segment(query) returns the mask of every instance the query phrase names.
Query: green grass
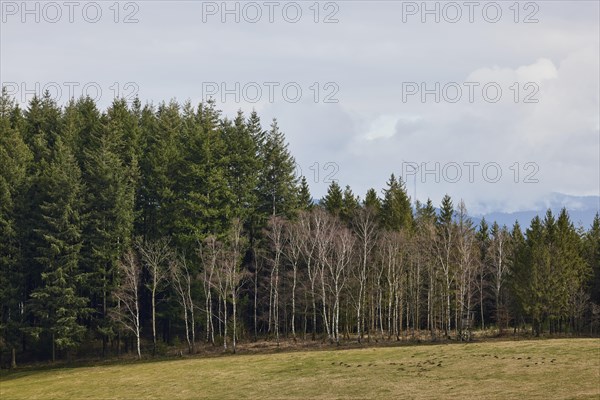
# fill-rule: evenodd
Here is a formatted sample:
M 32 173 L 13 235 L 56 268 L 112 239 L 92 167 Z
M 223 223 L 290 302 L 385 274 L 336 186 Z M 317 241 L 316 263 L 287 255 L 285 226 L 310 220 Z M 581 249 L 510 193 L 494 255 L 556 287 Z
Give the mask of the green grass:
M 550 340 L 488 342 L 465 344 L 451 344 L 259 354 L 189 359 L 17 372 L 3 375 L 0 381 L 0 396 L 1 400 L 18 399 L 195 399 L 201 398 L 234 399 L 288 398 L 307 399 L 354 398 L 359 399 L 447 399 L 475 398 L 480 399 L 575 399 L 600 399 L 600 339 L 557 339 Z

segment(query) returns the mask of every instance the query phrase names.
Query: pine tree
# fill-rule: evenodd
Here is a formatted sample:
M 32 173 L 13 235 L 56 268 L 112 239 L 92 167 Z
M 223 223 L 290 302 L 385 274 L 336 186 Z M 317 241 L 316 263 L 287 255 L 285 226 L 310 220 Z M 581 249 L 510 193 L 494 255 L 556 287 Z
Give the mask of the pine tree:
M 21 307 L 26 299 L 26 292 L 24 267 L 21 257 L 19 242 L 19 229 L 17 216 L 18 206 L 22 201 L 27 182 L 27 168 L 32 156 L 19 133 L 11 120 L 16 106 L 3 88 L 0 98 L 0 163 L 1 167 L 0 172 L 0 282 L 0 331 L 3 342 L 11 348 L 12 357 L 11 362 L 11 367 L 16 368 L 16 352 L 24 323 L 24 315 Z
M 442 200 L 440 211 L 439 215 L 437 219 L 439 225 L 448 226 L 452 223 L 454 215 L 454 209 L 452 201 L 450 195 L 445 195 Z
M 32 152 L 34 165 L 38 165 L 43 160 L 48 159 L 52 147 L 59 134 L 61 127 L 60 121 L 61 119 L 61 111 L 47 91 L 41 99 L 36 96 L 30 101 L 28 108 L 25 113 L 26 122 L 24 136 L 24 140 Z
M 551 333 L 555 332 L 558 328 L 557 324 L 562 320 L 569 318 L 573 320 L 580 317 L 583 311 L 582 305 L 585 301 L 582 297 L 585 288 L 585 284 L 591 274 L 590 265 L 586 263 L 582 255 L 583 251 L 581 239 L 577 231 L 571 221 L 564 207 L 559 214 L 554 227 L 554 236 L 549 244 L 549 251 L 551 259 L 551 273 L 550 280 L 553 284 L 548 297 L 552 300 L 552 307 L 550 311 L 551 323 Z
M 301 177 L 300 185 L 298 191 L 298 204 L 297 208 L 302 211 L 311 211 L 314 207 L 314 203 L 310 191 L 310 189 L 305 176 Z
M 363 205 L 365 208 L 369 208 L 373 210 L 375 216 L 378 216 L 381 210 L 381 201 L 378 196 L 376 190 L 372 188 L 370 188 L 367 192 L 365 196 L 365 200 L 363 201 Z
M 517 220 L 512 228 L 510 235 L 511 248 L 508 256 L 509 268 L 509 274 L 507 282 L 510 293 L 510 307 L 511 311 L 516 317 L 515 325 L 520 324 L 525 314 L 524 300 L 527 294 L 523 280 L 528 278 L 529 269 L 526 268 L 526 248 L 525 239 L 520 225 Z
M 229 224 L 233 203 L 233 194 L 227 180 L 227 163 L 225 159 L 226 148 L 225 143 L 218 129 L 218 112 L 212 103 L 200 105 L 195 113 L 189 104 L 185 106 L 182 119 L 182 133 L 178 143 L 179 157 L 175 166 L 176 174 L 173 181 L 173 193 L 174 205 L 172 209 L 172 223 L 176 244 L 189 254 L 193 254 L 198 242 L 210 234 L 224 235 Z
M 70 149 L 63 145 L 59 137 L 55 143 L 49 163 L 43 170 L 41 182 L 47 197 L 41 206 L 42 216 L 41 226 L 35 230 L 40 239 L 40 248 L 38 248 L 38 261 L 43 265 L 42 285 L 35 289 L 31 296 L 34 313 L 41 323 L 42 332 L 47 332 L 51 336 L 52 360 L 55 360 L 55 349 L 72 349 L 80 343 L 86 330 L 80 319 L 87 314 L 88 299 L 80 296 L 78 292 L 81 276 L 79 268 L 79 256 L 82 243 L 80 215 L 83 185 L 79 168 Z
M 453 255 L 456 244 L 455 224 L 453 223 L 454 209 L 452 201 L 449 195 L 445 195 L 442 201 L 440 213 L 437 219 L 437 233 L 435 242 L 436 246 L 436 254 L 441 270 L 443 271 L 445 284 L 444 290 L 445 298 L 445 333 L 447 337 L 451 327 L 451 287 L 454 277 L 454 270 Z
M 110 293 L 115 287 L 116 267 L 124 252 L 129 246 L 133 229 L 135 188 L 137 173 L 136 150 L 132 148 L 131 129 L 135 130 L 135 123 L 124 101 L 115 101 L 103 119 L 103 126 L 92 134 L 85 142 L 86 147 L 82 149 L 83 167 L 83 175 L 86 183 L 84 232 L 86 239 L 82 252 L 82 262 L 87 274 L 86 291 L 92 299 L 92 306 L 96 312 L 93 319 L 93 327 L 103 337 L 103 355 L 106 351 L 107 339 L 115 333 L 108 317 Z
M 285 141 L 285 136 L 279 129 L 276 118 L 271 125 L 271 129 L 267 134 L 262 147 L 259 151 L 261 157 L 258 183 L 259 203 L 259 212 L 262 216 L 263 223 L 266 223 L 266 216 L 279 215 L 290 216 L 294 210 L 294 206 L 297 201 L 297 179 L 295 176 L 295 161 L 288 150 L 288 146 Z
M 517 262 L 513 270 L 513 289 L 519 304 L 525 315 L 530 317 L 533 322 L 533 330 L 536 335 L 540 334 L 544 323 L 547 318 L 551 299 L 547 299 L 550 278 L 550 256 L 546 242 L 552 231 L 554 222 L 551 213 L 546 218 L 544 222 L 537 216 L 532 220 L 530 226 L 526 232 L 526 237 L 522 250 L 517 255 Z M 514 241 L 518 243 L 519 237 Z
M 321 201 L 321 203 L 326 210 L 331 214 L 337 216 L 341 214 L 343 207 L 343 194 L 341 188 L 337 182 L 338 181 L 332 181 L 328 188 L 327 194 Z
M 356 212 L 360 207 L 360 201 L 359 197 L 354 195 L 349 185 L 347 185 L 343 193 L 342 205 L 341 216 L 342 220 L 348 224 L 350 224 L 353 217 Z
M 136 208 L 140 216 L 136 229 L 137 234 L 149 239 L 157 239 L 171 233 L 172 225 L 174 171 L 174 166 L 178 159 L 177 137 L 182 125 L 178 105 L 174 102 L 167 104 L 161 104 L 156 112 L 151 106 L 144 106 L 139 123 L 140 128 L 142 156 L 139 162 L 141 174 Z
M 413 226 L 413 218 L 410 200 L 407 194 L 405 186 L 401 178 L 397 181 L 393 173 L 387 184 L 387 189 L 385 189 L 382 204 L 381 218 L 382 226 L 389 230 L 398 231 L 405 229 L 411 230 Z
M 226 178 L 233 197 L 232 212 L 233 217 L 246 221 L 249 217 L 256 207 L 257 197 L 255 191 L 258 180 L 258 168 L 257 145 L 252 134 L 249 129 L 243 114 L 240 109 L 232 125 L 227 119 L 222 124 L 221 129 L 225 146 L 226 162 Z
M 43 239 L 36 231 L 42 226 L 44 220 L 42 206 L 48 199 L 47 189 L 44 182 L 44 174 L 55 149 L 61 126 L 61 113 L 60 109 L 47 92 L 42 98 L 34 97 L 23 114 L 25 119 L 21 119 L 13 112 L 13 120 L 19 120 L 21 136 L 31 152 L 32 157 L 26 172 L 28 178 L 22 201 L 18 206 L 17 218 L 18 234 L 21 247 L 22 264 L 28 267 L 24 269 L 25 292 L 24 296 L 28 299 L 33 290 L 42 285 L 42 273 L 46 267 L 39 260 L 39 249 L 45 246 Z M 28 324 L 32 323 L 33 316 L 28 302 L 24 309 Z
M 585 237 L 584 248 L 584 252 L 587 262 L 590 267 L 592 272 L 589 280 L 588 281 L 590 297 L 591 301 L 598 306 L 600 305 L 600 214 L 596 213 L 595 217 L 591 226 Z

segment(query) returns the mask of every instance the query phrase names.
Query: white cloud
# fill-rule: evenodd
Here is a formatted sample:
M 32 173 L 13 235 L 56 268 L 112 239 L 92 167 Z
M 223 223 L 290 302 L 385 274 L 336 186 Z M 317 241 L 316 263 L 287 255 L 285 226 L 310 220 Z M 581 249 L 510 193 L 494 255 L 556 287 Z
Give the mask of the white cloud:
M 599 70 L 600 39 L 597 2 L 541 2 L 537 24 L 514 24 L 508 2 L 501 23 L 421 23 L 418 17 L 403 24 L 401 16 L 402 2 L 339 2 L 338 24 L 315 24 L 305 2 L 305 18 L 299 23 L 220 23 L 218 17 L 203 24 L 200 2 L 141 2 L 137 24 L 114 24 L 108 18 L 99 23 L 25 23 L 14 20 L 3 23 L 0 41 L 0 80 L 7 82 L 72 82 L 101 82 L 105 95 L 100 102 L 104 107 L 110 102 L 110 86 L 115 82 L 137 82 L 140 97 L 153 102 L 172 99 L 201 101 L 202 82 L 281 82 L 298 82 L 304 89 L 302 100 L 296 103 L 261 100 L 255 103 L 228 101 L 220 106 L 228 116 L 239 110 L 258 109 L 266 126 L 276 116 L 305 175 L 315 163 L 336 162 L 339 166 L 338 179 L 362 196 L 369 187 L 382 188 L 391 172 L 401 173 L 403 161 L 442 163 L 495 162 L 502 166 L 503 180 L 493 185 L 480 177 L 473 182 L 417 182 L 416 193 L 421 200 L 429 196 L 437 203 L 445 193 L 465 200 L 472 211 L 514 211 L 528 208 L 552 191 L 580 195 L 598 194 L 600 179 L 598 169 L 600 127 Z M 502 100 L 494 104 L 482 100 L 480 88 L 474 101 L 440 102 L 402 101 L 402 82 L 448 83 L 496 82 L 503 88 Z M 338 103 L 313 102 L 310 86 L 317 82 L 322 100 L 324 83 L 333 82 L 339 86 Z M 512 166 L 519 162 L 520 180 L 530 171 L 523 169 L 526 162 L 537 163 L 539 184 L 514 183 Z M 540 89 L 534 96 L 538 103 L 523 103 L 523 97 L 535 91 L 522 85 L 534 81 Z M 324 195 L 327 186 L 322 179 L 311 183 L 315 198 Z M 519 102 L 514 103 L 512 85 L 519 82 Z M 415 184 L 408 181 L 411 196 L 415 193 Z

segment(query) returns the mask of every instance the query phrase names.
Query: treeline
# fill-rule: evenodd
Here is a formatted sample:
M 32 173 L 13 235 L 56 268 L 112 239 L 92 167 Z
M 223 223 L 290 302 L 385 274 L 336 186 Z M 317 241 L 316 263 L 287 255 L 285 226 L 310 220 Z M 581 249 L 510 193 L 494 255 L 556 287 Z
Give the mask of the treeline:
M 233 120 L 223 117 L 213 104 L 165 103 L 155 106 L 117 100 L 103 113 L 91 99 L 78 99 L 61 108 L 47 95 L 32 99 L 24 111 L 3 91 L 0 101 L 0 354 L 14 365 L 18 353 L 39 359 L 74 356 L 76 350 L 97 351 L 103 355 L 134 351 L 140 356 L 145 343 L 153 353 L 165 345 L 185 340 L 191 353 L 199 341 L 235 348 L 238 339 L 283 338 L 322 340 L 399 340 L 403 338 L 468 338 L 472 328 L 519 329 L 530 325 L 534 333 L 598 334 L 600 322 L 600 217 L 587 230 L 573 225 L 566 210 L 534 219 L 524 233 L 518 224 L 510 228 L 472 222 L 462 201 L 456 204 L 446 195 L 437 211 L 431 202 L 412 204 L 403 183 L 392 175 L 381 195 L 371 188 L 362 200 L 333 181 L 324 199 L 314 205 L 306 180 L 294 177 L 294 161 L 275 119 L 266 131 L 255 111 L 247 117 L 240 111 Z

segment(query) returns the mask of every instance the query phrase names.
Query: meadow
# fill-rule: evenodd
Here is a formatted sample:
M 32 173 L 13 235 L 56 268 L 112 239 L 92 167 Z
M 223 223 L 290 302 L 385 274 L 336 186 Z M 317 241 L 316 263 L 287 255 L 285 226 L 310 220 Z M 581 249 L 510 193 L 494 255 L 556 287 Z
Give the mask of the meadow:
M 550 340 L 500 341 L 463 344 L 449 344 L 310 351 L 298 351 L 264 354 L 242 354 L 233 356 L 201 357 L 67 368 L 33 369 L 2 374 L 0 382 L 0 399 L 20 399 L 198 399 L 202 398 L 225 399 L 330 399 L 334 398 L 379 399 L 473 398 L 484 399 L 536 398 L 545 399 L 600 399 L 600 339 L 555 339 Z

